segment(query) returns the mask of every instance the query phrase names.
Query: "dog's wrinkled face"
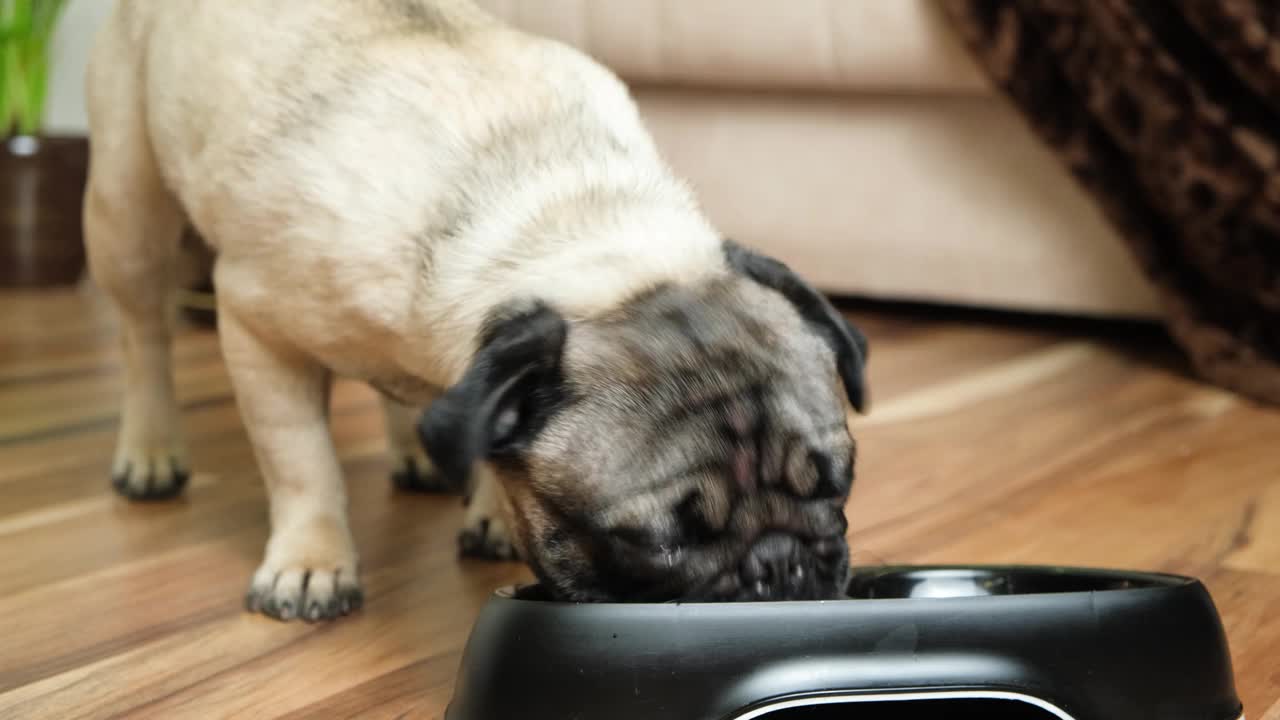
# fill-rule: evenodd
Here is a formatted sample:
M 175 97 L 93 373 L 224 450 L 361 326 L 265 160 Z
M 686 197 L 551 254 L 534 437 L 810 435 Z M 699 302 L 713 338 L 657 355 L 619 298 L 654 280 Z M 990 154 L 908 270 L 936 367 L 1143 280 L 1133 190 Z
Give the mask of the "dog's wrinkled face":
M 661 287 L 600 319 L 568 326 L 550 308 L 534 306 L 495 322 L 469 376 L 442 399 L 424 420 L 423 440 L 445 472 L 462 472 L 473 457 L 487 458 L 511 500 L 517 544 L 552 597 L 584 601 L 824 599 L 841 595 L 849 575 L 844 508 L 853 476 L 854 445 L 846 423 L 846 398 L 861 409 L 865 340 L 822 299 L 782 266 L 729 245 L 726 252 L 736 272 L 694 288 Z

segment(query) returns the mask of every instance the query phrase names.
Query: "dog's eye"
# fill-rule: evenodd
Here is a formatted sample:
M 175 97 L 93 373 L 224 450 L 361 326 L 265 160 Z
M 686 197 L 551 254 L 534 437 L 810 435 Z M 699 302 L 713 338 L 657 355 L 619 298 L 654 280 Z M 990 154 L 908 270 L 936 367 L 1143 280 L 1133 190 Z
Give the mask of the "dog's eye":
M 495 446 L 504 446 L 510 443 L 514 437 L 521 418 L 521 410 L 517 405 L 503 409 L 495 420 L 493 430 Z

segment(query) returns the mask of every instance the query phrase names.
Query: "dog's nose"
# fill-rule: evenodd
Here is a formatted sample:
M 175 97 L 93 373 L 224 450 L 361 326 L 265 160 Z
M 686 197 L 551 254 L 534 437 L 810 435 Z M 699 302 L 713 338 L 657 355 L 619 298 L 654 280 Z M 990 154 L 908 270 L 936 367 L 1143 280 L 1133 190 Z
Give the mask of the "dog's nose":
M 797 538 L 781 534 L 769 534 L 759 539 L 742 561 L 739 570 L 742 586 L 748 595 L 758 600 L 787 600 L 810 599 L 817 594 L 817 582 L 814 555 L 805 549 Z

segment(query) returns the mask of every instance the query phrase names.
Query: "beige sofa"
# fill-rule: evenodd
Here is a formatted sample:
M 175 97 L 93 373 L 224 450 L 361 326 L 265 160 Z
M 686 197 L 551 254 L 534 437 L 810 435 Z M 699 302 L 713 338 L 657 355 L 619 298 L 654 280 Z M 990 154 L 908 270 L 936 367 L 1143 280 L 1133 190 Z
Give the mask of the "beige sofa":
M 710 215 L 728 235 L 775 254 L 831 293 L 899 300 L 918 300 L 1065 313 L 1147 317 L 1155 314 L 1155 295 L 1114 232 L 1062 168 L 979 73 L 931 0 L 480 0 L 521 27 L 574 44 L 613 68 L 632 86 L 648 122 L 673 166 L 693 183 Z

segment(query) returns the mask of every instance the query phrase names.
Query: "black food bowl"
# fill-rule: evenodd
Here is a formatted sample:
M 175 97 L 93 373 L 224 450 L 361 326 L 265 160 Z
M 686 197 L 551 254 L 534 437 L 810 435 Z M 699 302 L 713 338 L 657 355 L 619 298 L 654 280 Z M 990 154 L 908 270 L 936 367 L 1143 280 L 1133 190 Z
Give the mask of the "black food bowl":
M 536 586 L 498 590 L 483 610 L 469 640 L 446 720 L 897 720 L 963 718 L 1009 720 L 1238 720 L 1242 712 L 1222 624 L 1207 590 L 1195 579 L 1161 574 L 1026 566 L 984 567 L 869 567 L 855 572 L 847 600 L 700 604 L 576 604 L 547 601 Z

